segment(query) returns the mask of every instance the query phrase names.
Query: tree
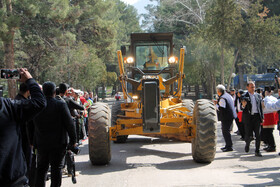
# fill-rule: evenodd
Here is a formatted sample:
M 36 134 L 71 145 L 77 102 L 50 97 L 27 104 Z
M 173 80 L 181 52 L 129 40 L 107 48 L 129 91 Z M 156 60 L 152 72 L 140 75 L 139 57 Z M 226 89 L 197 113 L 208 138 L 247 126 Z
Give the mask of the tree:
M 14 15 L 13 10 L 12 0 L 7 0 L 5 1 L 1 0 L 0 3 L 0 17 L 1 15 L 0 22 L 1 27 L 0 32 L 0 36 L 4 46 L 4 60 L 6 68 L 10 69 L 14 69 L 15 68 L 14 63 L 14 35 L 15 31 L 18 26 L 18 19 L 19 18 Z M 16 84 L 15 80 L 8 80 L 8 85 L 9 97 L 14 98 L 16 95 Z
M 221 69 L 221 83 L 225 85 L 224 76 L 224 52 L 225 48 L 229 48 L 232 43 L 232 42 L 239 33 L 241 29 L 242 25 L 242 18 L 240 13 L 241 11 L 239 7 L 235 4 L 234 0 L 215 0 L 212 5 L 210 9 L 207 12 L 208 16 L 207 14 L 206 22 L 207 20 L 206 35 L 205 33 L 206 38 L 219 43 L 221 51 L 220 65 Z
M 42 83 L 45 81 L 50 80 L 57 83 L 66 82 L 78 88 L 91 90 L 101 85 L 111 84 L 115 77 L 115 72 L 107 73 L 106 64 L 115 64 L 117 47 L 127 43 L 129 39 L 128 36 L 131 32 L 141 32 L 137 11 L 130 5 L 126 5 L 120 1 L 116 3 L 112 0 L 105 1 L 101 0 L 97 0 L 93 1 L 89 0 L 74 1 L 62 0 L 39 1 L 33 0 L 13 0 L 13 17 L 8 19 L 7 15 L 6 4 L 1 3 L 0 16 L 0 27 L 1 39 L 0 44 L 4 46 L 5 37 L 10 36 L 4 33 L 9 32 L 9 28 L 16 28 L 14 33 L 15 53 L 15 65 L 18 67 L 24 67 L 28 68 L 36 80 Z M 4 60 L 4 51 L 0 50 L 0 58 Z

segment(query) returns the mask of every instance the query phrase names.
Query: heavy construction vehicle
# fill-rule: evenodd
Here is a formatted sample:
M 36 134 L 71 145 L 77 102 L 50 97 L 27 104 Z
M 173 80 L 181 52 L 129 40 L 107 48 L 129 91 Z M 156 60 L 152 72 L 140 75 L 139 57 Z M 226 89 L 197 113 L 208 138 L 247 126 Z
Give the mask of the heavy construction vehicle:
M 97 165 L 109 164 L 111 157 L 110 142 L 121 143 L 125 143 L 129 135 L 139 135 L 168 138 L 192 143 L 192 154 L 194 161 L 202 163 L 209 163 L 213 161 L 216 150 L 217 118 L 214 104 L 209 100 L 203 99 L 197 100 L 195 104 L 192 100 L 182 100 L 181 96 L 183 80 L 185 76 L 183 72 L 185 49 L 180 48 L 180 58 L 175 57 L 173 51 L 173 33 L 136 33 L 131 35 L 131 44 L 128 50 L 123 46 L 117 51 L 120 74 L 119 79 L 121 83 L 124 96 L 124 101 L 115 102 L 112 108 L 112 112 L 107 104 L 97 103 L 92 107 L 89 117 L 89 156 L 92 164 Z

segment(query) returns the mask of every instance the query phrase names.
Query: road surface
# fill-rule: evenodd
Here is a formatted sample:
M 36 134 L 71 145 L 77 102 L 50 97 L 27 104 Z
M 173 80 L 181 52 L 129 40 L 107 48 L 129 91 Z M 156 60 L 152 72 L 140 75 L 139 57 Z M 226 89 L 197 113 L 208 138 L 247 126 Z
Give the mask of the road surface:
M 139 136 L 129 136 L 127 143 L 123 144 L 111 144 L 112 154 L 112 159 L 109 165 L 101 166 L 95 166 L 91 165 L 88 155 L 88 142 L 84 141 L 81 147 L 81 154 L 75 157 L 76 161 L 76 170 L 80 173 L 77 177 L 77 184 L 72 184 L 70 177 L 64 176 L 62 186 L 69 187 L 74 186 L 89 187 L 93 186 L 108 187 L 145 186 L 177 186 L 247 186 L 280 186 L 280 157 L 277 152 L 269 153 L 262 151 L 263 157 L 254 157 L 254 142 L 251 143 L 250 152 L 245 154 L 244 150 L 245 142 L 240 140 L 240 136 L 232 133 L 232 137 L 234 144 L 234 151 L 225 153 L 219 149 L 224 146 L 224 141 L 221 134 L 220 123 L 218 123 L 218 140 L 216 156 L 214 161 L 210 164 L 200 164 L 193 161 L 191 153 L 191 144 L 169 140 Z M 277 146 L 280 152 L 280 139 L 277 129 L 274 133 Z M 236 126 L 233 130 L 235 132 Z

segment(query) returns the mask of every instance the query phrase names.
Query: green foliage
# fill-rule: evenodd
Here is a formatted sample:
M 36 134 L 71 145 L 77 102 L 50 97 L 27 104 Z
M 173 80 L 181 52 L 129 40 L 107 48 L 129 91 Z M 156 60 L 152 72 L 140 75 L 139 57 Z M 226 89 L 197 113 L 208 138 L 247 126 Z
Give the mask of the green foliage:
M 185 65 L 186 80 L 184 82 L 192 85 L 199 84 L 205 86 L 205 81 L 221 82 L 222 66 L 224 64 L 225 85 L 232 73 L 265 73 L 268 66 L 279 67 L 280 52 L 280 39 L 279 35 L 280 31 L 280 20 L 278 16 L 280 9 L 280 2 L 275 0 L 267 0 L 263 1 L 259 0 L 252 1 L 220 0 L 213 0 L 209 1 L 199 0 L 178 0 L 174 1 L 170 0 L 156 0 L 157 4 L 151 4 L 145 8 L 150 12 L 144 16 L 145 18 L 144 26 L 149 27 L 148 31 L 163 32 L 175 32 L 175 47 L 178 52 L 179 45 L 187 45 L 187 53 Z M 233 60 L 238 51 L 237 62 Z M 243 72 L 239 72 L 236 67 L 240 67 Z M 222 50 L 224 54 L 222 59 Z M 218 63 L 223 61 L 225 63 Z
M 141 32 L 139 24 L 139 17 L 135 8 L 120 1 L 106 0 L 82 0 L 78 1 L 58 0 L 43 1 L 31 0 L 13 0 L 13 10 L 12 14 L 7 14 L 6 5 L 0 8 L 0 44 L 3 45 L 1 41 L 14 40 L 15 58 L 15 63 L 17 67 L 27 67 L 35 78 L 41 83 L 48 80 L 53 81 L 58 84 L 64 82 L 81 89 L 92 90 L 102 85 L 112 85 L 117 81 L 117 76 L 116 72 L 107 72 L 106 65 L 116 63 L 116 51 L 119 46 L 128 43 L 130 32 Z M 0 60 L 3 60 L 4 51 L 0 49 Z M 14 36 L 8 34 L 12 30 L 16 31 Z

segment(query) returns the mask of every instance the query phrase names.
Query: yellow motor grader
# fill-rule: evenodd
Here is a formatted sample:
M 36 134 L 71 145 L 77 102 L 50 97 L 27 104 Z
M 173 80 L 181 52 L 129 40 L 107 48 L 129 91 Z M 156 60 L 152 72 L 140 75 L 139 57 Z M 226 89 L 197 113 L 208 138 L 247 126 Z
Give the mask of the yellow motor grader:
M 96 103 L 91 109 L 89 117 L 89 156 L 92 164 L 97 165 L 109 164 L 111 157 L 110 142 L 121 143 L 125 143 L 129 135 L 140 135 L 173 139 L 192 143 L 192 154 L 194 161 L 202 163 L 209 163 L 213 161 L 216 152 L 217 132 L 216 128 L 217 120 L 216 112 L 213 104 L 210 100 L 202 99 L 197 100 L 195 104 L 192 100 L 181 98 L 183 80 L 185 76 L 183 72 L 185 49 L 181 47 L 179 60 L 173 53 L 173 33 L 135 33 L 131 35 L 131 42 L 128 51 L 124 45 L 117 53 L 120 74 L 119 78 L 124 96 L 124 101 L 116 101 L 112 107 L 112 112 L 107 104 L 101 103 Z

